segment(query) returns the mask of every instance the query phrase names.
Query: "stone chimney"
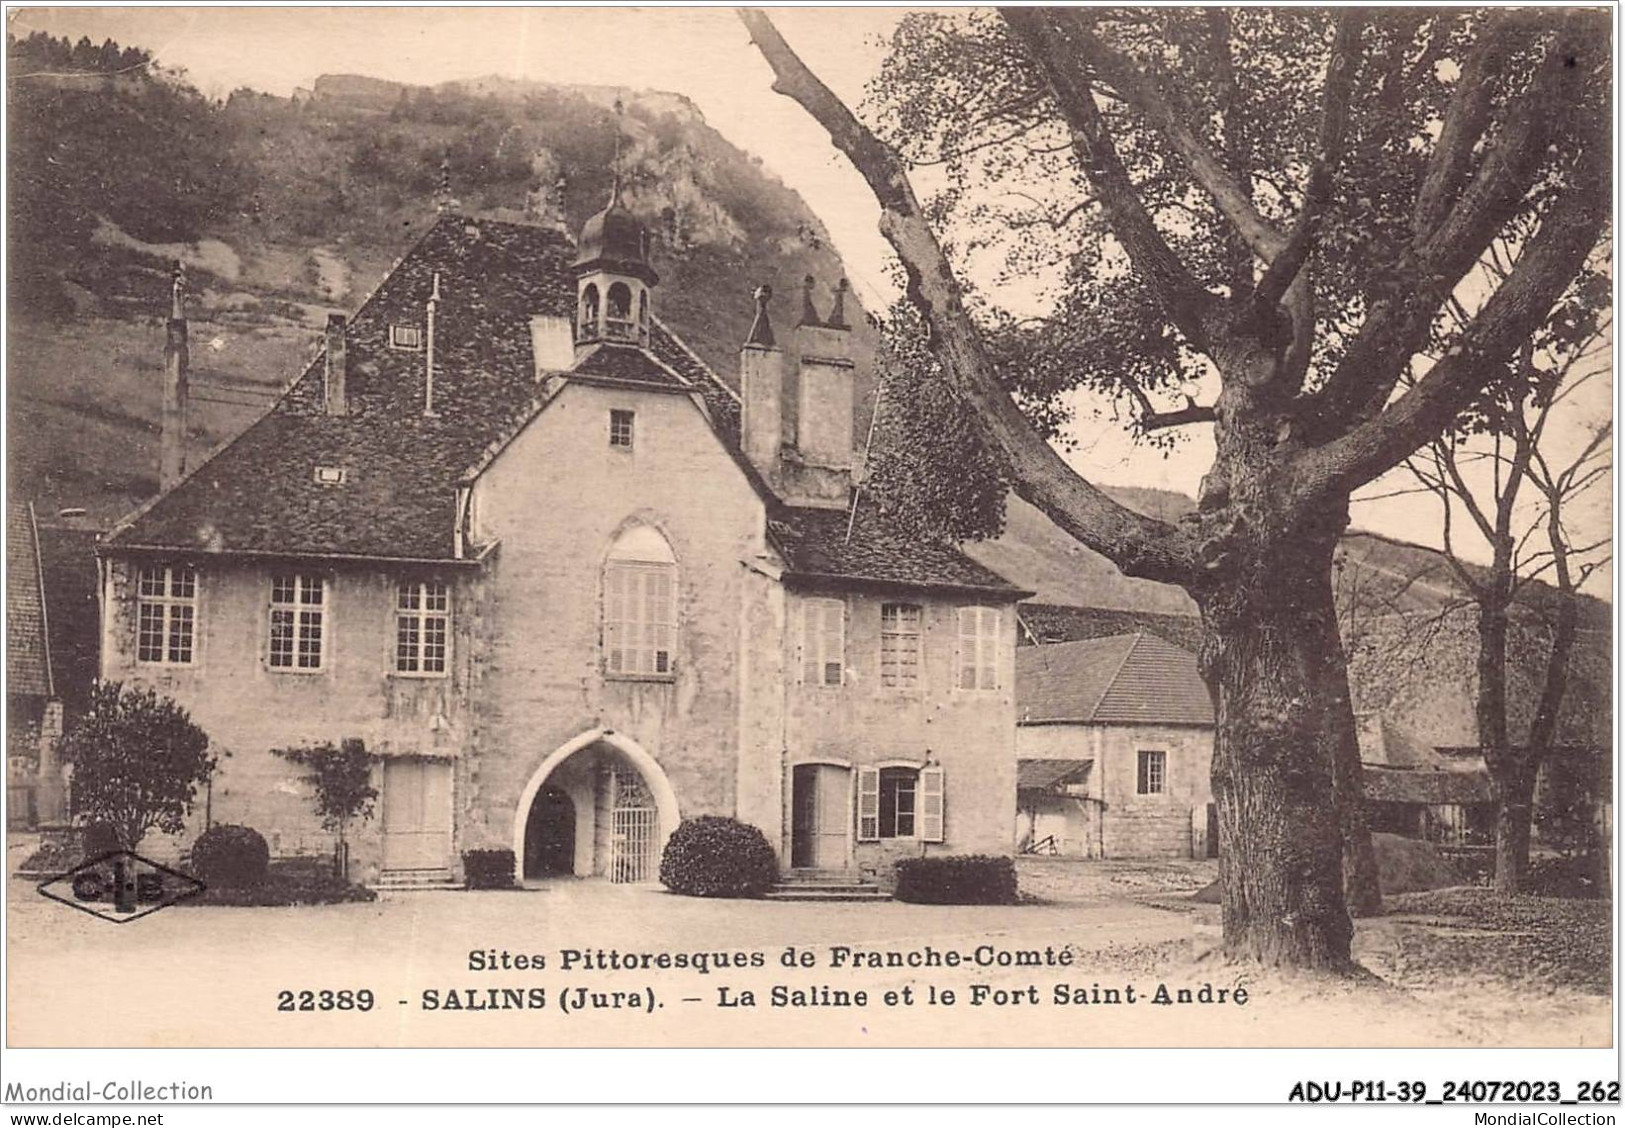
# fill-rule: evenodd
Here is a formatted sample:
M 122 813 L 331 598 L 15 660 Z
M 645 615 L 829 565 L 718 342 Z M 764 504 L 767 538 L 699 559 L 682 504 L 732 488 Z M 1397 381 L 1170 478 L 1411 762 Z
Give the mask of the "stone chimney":
M 165 367 L 161 421 L 159 484 L 161 490 L 175 485 L 186 474 L 186 438 L 188 407 L 189 358 L 188 331 L 185 309 L 185 281 L 183 265 L 178 260 L 173 268 L 171 308 L 166 327 Z
M 854 463 L 853 440 L 854 375 L 849 329 L 844 318 L 845 282 L 838 287 L 831 318 L 820 319 L 813 298 L 815 282 L 810 275 L 804 284 L 801 321 L 793 331 L 788 357 L 778 348 L 767 315 L 768 287 L 758 288 L 756 320 L 741 354 L 742 440 L 745 452 L 783 501 L 788 504 L 841 509 L 848 504 Z
M 741 442 L 746 455 L 771 483 L 777 480 L 784 438 L 785 356 L 777 346 L 770 321 L 768 306 L 772 296 L 771 286 L 761 285 L 754 292 L 756 308 L 754 321 L 740 355 L 740 390 L 742 401 Z
M 573 367 L 577 354 L 572 320 L 569 316 L 539 315 L 530 317 L 530 327 L 535 375 L 540 380 L 553 373 L 567 371 Z
M 329 415 L 342 416 L 347 414 L 347 351 L 346 320 L 343 314 L 333 313 L 328 315 L 325 333 L 326 364 L 324 382 L 324 410 Z

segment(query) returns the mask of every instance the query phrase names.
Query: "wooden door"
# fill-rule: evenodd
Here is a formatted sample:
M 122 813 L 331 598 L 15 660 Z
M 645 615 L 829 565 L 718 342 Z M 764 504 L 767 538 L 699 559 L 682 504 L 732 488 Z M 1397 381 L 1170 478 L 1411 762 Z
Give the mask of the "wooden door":
M 793 769 L 792 790 L 792 866 L 802 868 L 837 869 L 846 867 L 851 814 L 850 771 L 837 765 L 799 765 Z
M 452 804 L 452 764 L 448 761 L 411 758 L 385 760 L 383 796 L 383 825 L 384 835 L 383 868 L 387 870 L 435 870 L 449 868 L 451 858 Z

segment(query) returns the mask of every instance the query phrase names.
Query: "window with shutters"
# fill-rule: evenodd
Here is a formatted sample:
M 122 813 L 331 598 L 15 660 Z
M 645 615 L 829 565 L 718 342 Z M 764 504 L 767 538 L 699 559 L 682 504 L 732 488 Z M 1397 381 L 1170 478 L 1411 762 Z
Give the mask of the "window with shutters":
M 888 839 L 916 839 L 929 842 L 942 842 L 944 837 L 944 784 L 942 767 L 924 767 L 898 766 L 894 767 L 863 767 L 858 769 L 858 837 L 860 841 L 878 841 Z
M 269 665 L 274 669 L 309 672 L 322 670 L 325 651 L 325 631 L 326 595 L 324 579 L 320 575 L 290 573 L 273 575 L 272 580 L 270 606 Z
M 890 688 L 910 688 L 919 685 L 921 661 L 921 633 L 922 611 L 918 605 L 908 604 L 884 603 L 881 608 L 880 653 L 880 679 L 882 686 Z
M 139 662 L 149 664 L 188 665 L 193 663 L 197 600 L 197 577 L 193 568 L 182 565 L 158 565 L 141 568 L 138 577 L 137 657 Z
M 1136 794 L 1143 795 L 1157 795 L 1164 794 L 1166 790 L 1166 752 L 1158 750 L 1140 750 L 1138 754 Z
M 999 688 L 999 657 L 1001 637 L 1001 612 L 994 608 L 974 606 L 959 608 L 959 633 L 955 685 L 960 690 L 993 690 Z
M 800 652 L 803 684 L 831 687 L 843 685 L 845 672 L 844 633 L 846 607 L 844 601 L 832 599 L 808 599 L 802 603 Z
M 444 582 L 436 580 L 420 581 L 400 581 L 397 591 L 395 671 L 400 674 L 431 676 L 445 675 L 449 668 L 451 610 L 449 588 Z
M 609 554 L 604 573 L 603 636 L 605 672 L 616 677 L 669 679 L 675 675 L 677 574 L 676 559 L 664 537 L 649 526 L 635 526 L 618 537 Z

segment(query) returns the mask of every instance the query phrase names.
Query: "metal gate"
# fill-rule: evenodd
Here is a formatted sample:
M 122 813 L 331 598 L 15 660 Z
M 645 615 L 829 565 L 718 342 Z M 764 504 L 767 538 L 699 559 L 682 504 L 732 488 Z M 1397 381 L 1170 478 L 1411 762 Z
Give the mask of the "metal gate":
M 658 814 L 652 798 L 639 775 L 634 772 L 616 770 L 611 772 L 610 781 L 612 797 L 609 878 L 614 883 L 638 883 L 654 881 L 657 869 L 656 850 L 658 842 Z

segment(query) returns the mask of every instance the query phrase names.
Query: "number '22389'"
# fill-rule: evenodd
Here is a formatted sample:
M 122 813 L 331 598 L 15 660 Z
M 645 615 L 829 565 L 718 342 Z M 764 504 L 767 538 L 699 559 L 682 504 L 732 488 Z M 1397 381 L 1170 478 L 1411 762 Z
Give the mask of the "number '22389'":
M 277 995 L 277 1011 L 370 1011 L 375 1006 L 375 997 L 371 989 L 359 989 L 279 991 Z

